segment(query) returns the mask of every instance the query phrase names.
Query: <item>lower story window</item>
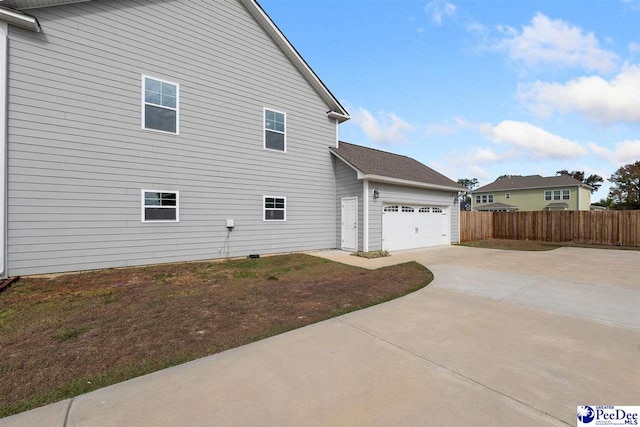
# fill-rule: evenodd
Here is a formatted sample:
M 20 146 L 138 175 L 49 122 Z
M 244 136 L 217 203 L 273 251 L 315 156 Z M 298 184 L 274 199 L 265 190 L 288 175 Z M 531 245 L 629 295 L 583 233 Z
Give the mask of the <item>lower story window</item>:
M 264 196 L 264 221 L 286 221 L 286 197 L 280 197 Z
M 179 222 L 179 192 L 174 191 L 142 190 L 142 222 Z

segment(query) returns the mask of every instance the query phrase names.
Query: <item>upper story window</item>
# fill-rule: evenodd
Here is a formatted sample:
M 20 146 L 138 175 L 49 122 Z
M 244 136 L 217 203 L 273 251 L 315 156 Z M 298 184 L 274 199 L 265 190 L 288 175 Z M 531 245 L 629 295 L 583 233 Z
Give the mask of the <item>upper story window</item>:
M 488 194 L 490 195 L 477 195 L 476 198 L 476 203 L 493 203 L 494 201 L 494 195 L 492 194 Z
M 510 193 L 505 193 L 505 199 L 510 199 Z
M 564 189 L 562 190 L 545 190 L 544 195 L 544 197 L 545 201 L 558 200 L 570 200 L 570 190 L 568 189 Z
M 264 112 L 264 148 L 279 151 L 286 152 L 286 113 L 278 112 L 273 110 L 265 109 Z
M 179 124 L 179 85 L 177 84 L 145 76 L 143 76 L 143 90 L 142 129 L 178 134 Z
M 142 222 L 179 222 L 179 192 L 174 192 L 151 190 L 142 190 Z
M 286 197 L 278 197 L 264 196 L 264 221 L 286 221 Z

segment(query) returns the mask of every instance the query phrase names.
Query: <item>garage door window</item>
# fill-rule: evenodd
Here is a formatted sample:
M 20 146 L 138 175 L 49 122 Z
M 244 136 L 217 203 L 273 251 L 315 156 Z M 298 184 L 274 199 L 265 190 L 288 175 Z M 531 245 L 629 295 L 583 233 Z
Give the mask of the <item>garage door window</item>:
M 435 207 L 433 209 L 432 207 L 432 212 L 435 213 L 441 213 L 444 211 L 441 208 Z
M 423 207 L 419 209 L 419 213 L 428 213 L 430 212 L 430 208 L 428 207 Z
M 412 207 L 406 206 L 402 206 L 402 212 L 410 212 L 410 213 L 414 212 L 414 208 Z
M 384 208 L 384 212 L 397 212 L 399 211 L 399 207 L 397 206 L 385 206 Z

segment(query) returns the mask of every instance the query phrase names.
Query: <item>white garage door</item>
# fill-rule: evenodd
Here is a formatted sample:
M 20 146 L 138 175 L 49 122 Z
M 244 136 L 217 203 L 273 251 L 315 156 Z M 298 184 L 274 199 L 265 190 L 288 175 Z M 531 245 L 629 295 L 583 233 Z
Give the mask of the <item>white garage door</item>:
M 388 204 L 383 206 L 383 249 L 388 250 L 397 250 L 417 248 L 449 244 L 450 215 L 447 207 Z

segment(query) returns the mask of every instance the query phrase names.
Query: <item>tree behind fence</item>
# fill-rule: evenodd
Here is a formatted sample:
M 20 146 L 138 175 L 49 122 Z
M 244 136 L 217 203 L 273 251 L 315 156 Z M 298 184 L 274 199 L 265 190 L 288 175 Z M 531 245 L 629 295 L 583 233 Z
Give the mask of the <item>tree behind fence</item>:
M 523 212 L 461 212 L 460 224 L 461 242 L 491 238 L 556 242 L 570 242 L 586 244 L 634 246 L 640 246 L 640 211 L 545 211 Z

